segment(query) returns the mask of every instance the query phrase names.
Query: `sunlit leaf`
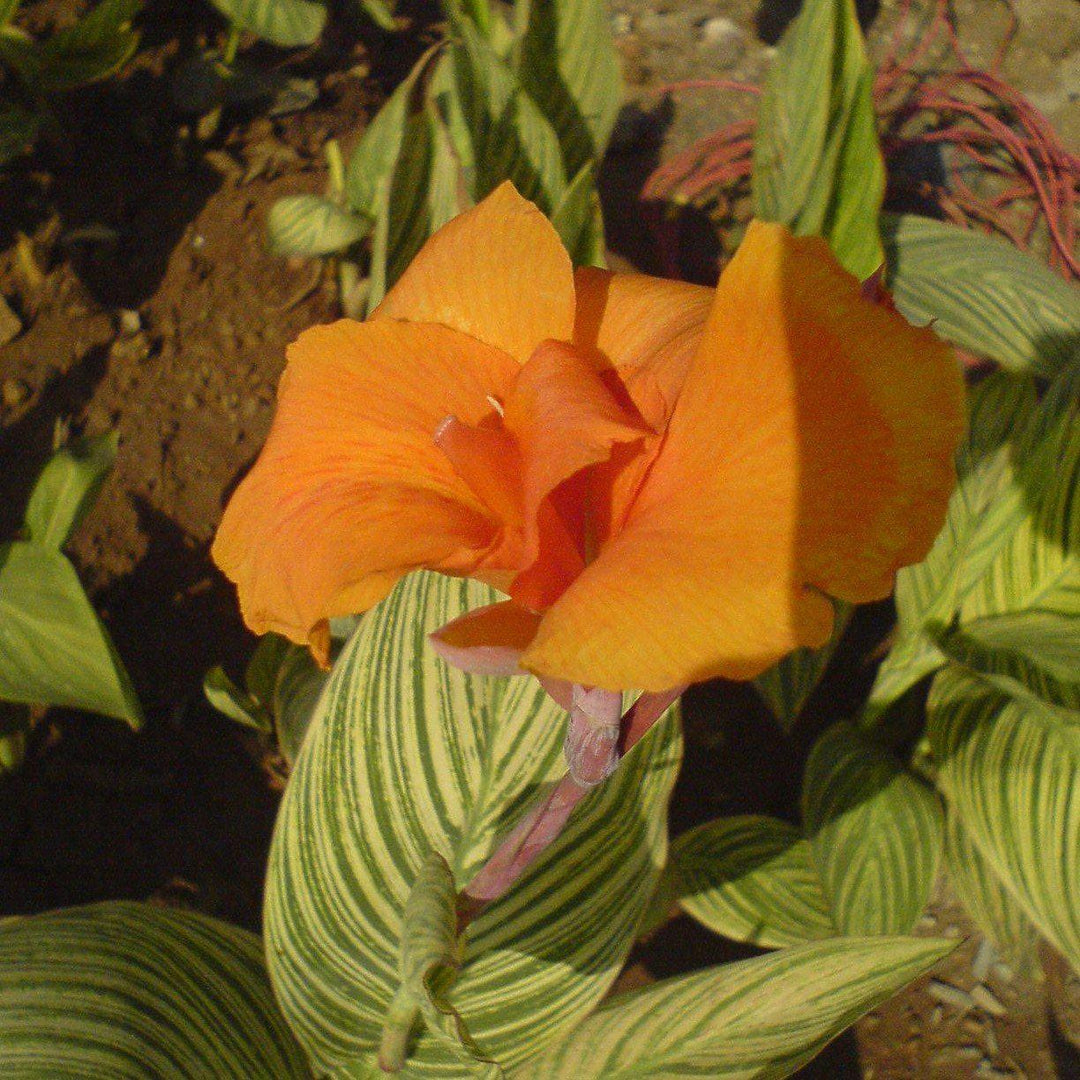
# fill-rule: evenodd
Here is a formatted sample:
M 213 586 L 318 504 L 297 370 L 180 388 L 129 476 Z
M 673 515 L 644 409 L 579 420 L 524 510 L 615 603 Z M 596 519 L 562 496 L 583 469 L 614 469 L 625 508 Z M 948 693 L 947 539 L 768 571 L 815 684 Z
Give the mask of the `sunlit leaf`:
M 885 262 L 878 230 L 878 217 L 884 193 L 885 170 L 877 140 L 871 96 L 872 76 L 852 0 L 807 0 L 782 39 L 764 87 L 753 151 L 753 193 L 755 217 L 787 224 L 799 235 L 823 235 L 845 267 L 864 280 Z
M 807 763 L 803 792 L 803 818 L 832 918 L 840 932 L 850 935 L 905 933 L 911 931 L 929 900 L 940 857 L 943 821 L 941 805 L 934 791 L 905 769 L 889 752 L 877 746 L 851 724 L 836 724 L 819 739 Z
M 273 44 L 286 47 L 312 44 L 321 34 L 327 18 L 327 9 L 324 0 L 210 0 L 225 17 L 238 26 Z
M 569 1033 L 554 1041 L 539 1057 L 511 1074 L 511 1080 L 622 1080 L 636 1077 L 665 1080 L 680 1078 L 781 1080 L 815 1056 L 827 1042 L 933 965 L 955 946 L 952 942 L 929 939 L 884 937 L 865 939 L 841 939 L 793 947 L 769 955 L 672 979 L 613 999 Z
M 1080 866 L 1080 801 L 1075 796 L 1080 787 L 1080 727 L 1065 722 L 1054 708 L 1006 696 L 990 684 L 951 666 L 936 676 L 928 702 L 929 734 L 938 771 L 936 780 L 965 834 L 1041 933 L 1080 971 L 1080 910 L 1076 888 Z
M 882 225 L 888 257 L 889 284 L 899 309 L 914 323 L 924 325 L 933 321 L 935 331 L 947 340 L 971 352 L 995 360 L 1005 368 L 1049 378 L 1080 357 L 1080 288 L 1005 240 L 915 215 L 883 216 Z
M 286 256 L 317 257 L 339 252 L 365 237 L 370 230 L 370 223 L 327 197 L 316 195 L 296 195 L 278 199 L 271 208 L 267 221 L 267 233 L 269 248 L 274 254 Z
M 550 122 L 558 136 L 567 176 L 573 176 L 602 157 L 623 98 L 621 67 L 614 45 L 608 6 L 600 0 L 518 0 L 514 13 L 518 25 L 514 69 L 520 82 Z
M 810 845 L 800 829 L 779 820 L 761 816 L 740 816 L 713 820 L 674 839 L 670 858 L 674 869 L 678 904 L 691 916 L 717 934 L 768 948 L 775 948 L 837 936 Z
M 957 815 L 949 811 L 946 816 L 945 839 L 945 867 L 954 890 L 968 912 L 985 935 L 991 940 L 1006 963 L 1018 974 L 1034 975 L 1039 965 L 1037 953 L 1038 932 L 1016 899 L 1005 887 L 992 869 L 990 864 L 968 837 Z
M 369 613 L 335 665 L 283 800 L 273 842 L 267 886 L 266 921 L 272 977 L 286 1015 L 319 1069 L 361 1070 L 370 1067 L 399 984 L 403 910 L 423 864 L 433 849 L 448 861 L 458 890 L 469 881 L 541 786 L 562 775 L 565 716 L 532 680 L 471 677 L 435 659 L 426 635 L 455 616 L 493 600 L 493 592 L 474 583 L 421 573 L 408 577 L 385 602 Z M 482 1053 L 505 1067 L 520 1062 L 596 1004 L 622 966 L 664 861 L 666 844 L 664 809 L 679 761 L 678 728 L 669 717 L 630 752 L 614 776 L 580 804 L 559 841 L 544 853 L 513 889 L 469 926 L 461 966 L 446 996 Z M 421 1028 L 410 1046 L 403 1077 L 468 1075 L 443 1039 Z
M 146 1080 L 149 1076 L 183 1080 L 254 1080 L 314 1080 L 305 1058 L 276 1006 L 264 965 L 261 943 L 253 934 L 200 914 L 129 902 L 111 902 L 4 921 L 0 929 L 0 1075 L 45 1080 Z
M 25 703 L 74 707 L 121 719 L 138 728 L 142 712 L 129 679 L 105 629 L 90 604 L 70 562 L 55 548 L 22 541 L 0 546 L 0 699 Z
M 58 549 L 66 543 L 93 504 L 115 461 L 119 437 L 114 432 L 94 438 L 80 439 L 57 451 L 46 465 L 35 484 L 29 499 L 24 520 L 29 539 L 44 546 Z
M 551 216 L 552 223 L 555 227 L 575 266 L 606 266 L 603 224 L 598 195 L 596 191 L 594 166 L 586 164 L 568 186 Z

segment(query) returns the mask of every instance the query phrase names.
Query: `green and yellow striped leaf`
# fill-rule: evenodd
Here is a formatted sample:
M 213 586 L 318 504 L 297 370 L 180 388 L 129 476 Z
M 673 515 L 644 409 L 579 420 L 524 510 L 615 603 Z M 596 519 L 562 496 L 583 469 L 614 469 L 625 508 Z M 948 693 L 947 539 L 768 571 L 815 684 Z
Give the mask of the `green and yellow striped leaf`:
M 341 251 L 365 237 L 370 230 L 370 222 L 325 196 L 309 194 L 283 197 L 275 202 L 267 218 L 267 237 L 269 249 L 276 255 L 298 257 L 319 257 Z
M 472 145 L 472 167 L 465 174 L 473 201 L 479 201 L 509 178 L 521 193 L 549 215 L 561 201 L 567 185 L 567 174 L 557 132 L 514 74 L 468 17 L 458 15 L 451 20 L 455 39 L 452 48 L 457 93 Z
M 883 215 L 882 222 L 891 288 L 898 307 L 913 322 L 922 326 L 933 321 L 935 331 L 954 345 L 995 361 L 1009 370 L 1050 378 L 1077 359 L 1080 342 L 1080 288 L 1004 240 L 916 215 Z
M 211 0 L 215 7 L 234 24 L 273 44 L 286 47 L 312 44 L 321 34 L 327 18 L 326 0 Z
M 614 43 L 607 4 L 599 0 L 519 0 L 514 12 L 517 25 L 513 67 L 521 84 L 550 122 L 558 136 L 567 176 L 573 176 L 602 159 L 623 97 L 621 69 Z
M 755 217 L 786 224 L 799 234 L 824 236 L 843 265 L 862 279 L 871 276 L 885 261 L 877 224 L 884 192 L 885 170 L 877 138 L 871 95 L 873 72 L 867 60 L 853 0 L 807 0 L 782 39 L 764 87 L 753 151 L 753 193 Z
M 949 503 L 945 524 L 924 562 L 901 569 L 897 576 L 896 599 L 898 618 L 896 642 L 879 669 L 862 721 L 870 727 L 914 684 L 947 661 L 933 633 L 950 627 L 964 597 L 973 589 L 1025 515 L 1025 494 L 1018 475 L 1023 454 L 1022 446 L 1039 417 L 1033 381 L 1001 373 L 984 380 L 969 396 L 968 433 L 957 455 L 959 484 Z
M 691 1076 L 707 1080 L 781 1080 L 816 1055 L 828 1042 L 863 1015 L 931 967 L 954 947 L 953 942 L 908 938 L 839 939 L 794 948 L 670 980 L 613 999 L 528 1065 L 511 1073 L 510 1080 L 685 1080 Z
M 1059 711 L 1030 699 L 1009 698 L 998 689 L 952 665 L 936 676 L 928 703 L 929 735 L 938 770 L 937 781 L 965 834 L 1041 933 L 1066 957 L 1075 969 L 1080 970 L 1080 902 L 1076 885 L 1080 878 L 1080 773 L 1080 728 L 1064 721 Z
M 827 731 L 814 747 L 807 764 L 803 792 L 803 818 L 833 922 L 841 933 L 849 935 L 892 934 L 910 932 L 926 905 L 936 876 L 942 842 L 943 812 L 936 794 L 901 765 L 888 751 L 875 745 L 852 724 L 840 723 Z
M 854 611 L 853 605 L 834 600 L 835 620 L 833 633 L 829 641 L 820 649 L 798 648 L 754 680 L 754 685 L 786 732 L 791 731 L 803 707 L 825 671 Z
M 451 618 L 493 600 L 494 592 L 471 582 L 420 573 L 409 576 L 363 623 L 337 662 L 287 789 L 275 832 L 267 884 L 266 919 L 271 975 L 286 1015 L 318 1068 L 348 1076 L 370 1065 L 399 984 L 404 907 L 432 850 L 447 860 L 459 890 L 477 873 L 498 840 L 542 788 L 564 773 L 561 751 L 566 717 L 530 678 L 503 680 L 467 676 L 435 659 L 426 635 Z M 631 751 L 614 776 L 579 805 L 562 836 L 508 893 L 468 927 L 460 969 L 446 996 L 484 1056 L 507 1068 L 525 1060 L 594 1006 L 615 977 L 626 955 L 666 857 L 665 807 L 679 759 L 678 725 L 669 716 Z M 409 1047 L 403 1077 L 485 1075 L 463 1071 L 460 1056 L 428 1029 L 419 1029 Z
M 191 1080 L 313 1080 L 306 1058 L 277 1008 L 266 972 L 260 941 L 252 934 L 201 914 L 127 902 L 110 902 L 6 921 L 0 925 L 0 1074 L 11 1080 L 145 1080 L 152 1077 Z
M 714 933 L 767 948 L 777 948 L 832 937 L 837 934 L 808 839 L 796 827 L 773 818 L 747 815 L 714 820 L 676 838 L 672 844 L 671 860 L 676 886 L 676 897 L 680 907 Z
M 946 870 L 956 895 L 979 927 L 995 946 L 1005 962 L 1016 972 L 1025 976 L 1035 976 L 1039 968 L 1037 946 L 1039 933 L 1016 899 L 1004 886 L 980 851 L 970 839 L 956 814 L 950 811 L 946 815 L 944 856 Z

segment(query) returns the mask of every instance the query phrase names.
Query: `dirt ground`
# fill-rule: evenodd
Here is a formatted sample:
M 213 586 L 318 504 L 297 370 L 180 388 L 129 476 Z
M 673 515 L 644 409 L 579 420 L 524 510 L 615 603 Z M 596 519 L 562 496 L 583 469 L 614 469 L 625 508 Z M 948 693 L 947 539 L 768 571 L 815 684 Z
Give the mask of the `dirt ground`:
M 209 8 L 186 0 L 149 0 L 138 57 L 121 79 L 72 96 L 61 117 L 69 140 L 0 173 L 0 290 L 23 322 L 23 332 L 0 351 L 0 537 L 14 530 L 29 485 L 61 421 L 77 432 L 120 431 L 121 447 L 115 474 L 69 549 L 124 657 L 150 720 L 138 738 L 108 721 L 58 714 L 39 727 L 26 768 L 0 784 L 0 915 L 103 899 L 158 895 L 258 928 L 263 868 L 278 792 L 257 744 L 204 705 L 201 674 L 215 662 L 238 672 L 254 642 L 240 624 L 233 593 L 208 560 L 208 545 L 228 494 L 255 456 L 268 429 L 286 344 L 308 325 L 335 317 L 335 285 L 321 264 L 273 258 L 264 248 L 264 215 L 280 195 L 324 190 L 323 145 L 333 136 L 349 150 L 370 115 L 436 33 L 429 4 L 401 2 L 401 33 L 331 32 L 318 48 L 286 53 L 255 45 L 248 57 L 318 82 L 319 98 L 303 112 L 271 119 L 255 110 L 228 112 L 209 147 L 199 148 L 169 95 L 170 71 L 198 46 L 218 39 L 223 25 Z M 1080 1079 L 1080 1056 L 1057 1029 L 1071 1026 L 1064 1003 L 1056 1021 L 1048 1001 L 1068 1002 L 1062 969 L 1049 957 L 1053 992 L 996 964 L 950 896 L 940 894 L 919 930 L 965 941 L 937 972 L 870 1016 L 804 1072 L 807 1077 Z M 612 19 L 632 101 L 601 179 L 613 252 L 646 270 L 658 267 L 636 196 L 657 162 L 754 106 L 749 97 L 708 91 L 679 94 L 672 104 L 656 91 L 668 81 L 716 76 L 760 83 L 794 3 L 742 0 L 611 0 Z M 792 816 L 800 766 L 819 726 L 857 703 L 871 672 L 862 666 L 834 673 L 795 739 L 782 737 L 747 688 L 711 685 L 689 695 L 687 731 L 695 764 L 680 781 L 673 813 L 678 829 L 715 814 L 750 810 Z M 1016 0 L 1021 28 L 1004 71 L 1074 145 L 1080 137 L 1080 5 L 1074 0 Z M 680 917 L 636 951 L 627 980 L 654 978 L 746 954 Z M 972 56 L 991 55 L 1003 25 L 996 0 L 959 0 L 957 21 Z M 686 274 L 715 279 L 721 248 L 708 220 L 692 220 Z M 26 5 L 32 28 L 61 24 L 79 10 L 78 0 L 39 0 Z M 897 17 L 898 0 L 860 5 L 878 48 Z M 881 610 L 869 612 L 854 629 L 868 652 L 883 624 Z M 14 246 L 21 233 L 41 274 L 27 274 Z

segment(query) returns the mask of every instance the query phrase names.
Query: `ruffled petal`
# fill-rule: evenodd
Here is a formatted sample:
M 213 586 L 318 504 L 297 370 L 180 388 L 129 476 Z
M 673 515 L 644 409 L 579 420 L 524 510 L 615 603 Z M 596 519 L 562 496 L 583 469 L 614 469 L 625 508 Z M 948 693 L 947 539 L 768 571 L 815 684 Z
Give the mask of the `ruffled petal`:
M 541 617 L 509 600 L 472 610 L 444 625 L 429 636 L 433 650 L 446 662 L 469 673 L 496 676 L 511 676 L 525 673 L 519 664 L 520 657 L 535 635 Z
M 256 463 L 230 500 L 213 546 L 213 559 L 237 585 L 244 619 L 257 634 L 273 629 L 299 642 L 323 640 L 323 620 L 367 608 L 385 596 L 404 573 L 420 565 L 457 574 L 482 574 L 497 563 L 503 523 L 457 474 L 432 439 L 440 421 L 451 413 L 476 426 L 498 419 L 489 397 L 503 395 L 520 368 L 510 357 L 471 338 L 439 326 L 390 322 L 362 323 L 343 321 L 310 329 L 290 348 L 272 431 Z
M 441 324 L 465 333 L 502 350 L 524 363 L 541 342 L 550 338 L 569 341 L 573 330 L 575 301 L 572 266 L 569 257 L 551 223 L 534 204 L 524 199 L 509 181 L 504 183 L 475 207 L 451 220 L 429 239 L 372 315 L 373 319 L 388 318 Z
M 620 404 L 593 365 L 576 348 L 558 341 L 545 341 L 522 368 L 505 405 L 504 423 L 519 445 L 524 466 L 524 570 L 510 591 L 524 605 L 539 609 L 551 603 L 578 574 L 592 554 L 596 525 L 592 511 L 602 509 L 602 493 L 591 493 L 585 468 L 609 459 L 616 444 L 640 444 L 654 433 L 635 415 Z M 579 476 L 580 482 L 563 499 L 555 495 L 561 484 Z
M 716 675 L 750 678 L 798 645 L 821 645 L 831 632 L 832 608 L 819 589 L 855 602 L 888 595 L 897 567 L 922 558 L 940 528 L 954 480 L 953 457 L 962 429 L 962 382 L 951 353 L 929 330 L 913 328 L 898 315 L 861 297 L 859 283 L 838 266 L 822 240 L 793 238 L 783 227 L 755 223 L 720 282 L 702 343 L 687 376 L 664 443 L 622 529 L 549 612 L 521 663 L 537 673 L 613 689 L 632 686 L 655 690 Z

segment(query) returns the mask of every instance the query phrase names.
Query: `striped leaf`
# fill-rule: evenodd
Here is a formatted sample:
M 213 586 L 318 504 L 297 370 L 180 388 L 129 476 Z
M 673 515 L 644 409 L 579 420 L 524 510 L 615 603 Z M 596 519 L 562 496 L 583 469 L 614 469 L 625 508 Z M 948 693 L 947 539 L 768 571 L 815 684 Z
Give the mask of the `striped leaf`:
M 615 48 L 607 5 L 599 0 L 518 0 L 514 13 L 518 24 L 514 66 L 518 79 L 554 128 L 561 146 L 567 176 L 573 176 L 602 158 L 623 98 L 621 67 Z
M 898 622 L 895 644 L 878 671 L 862 720 L 868 727 L 877 723 L 888 707 L 917 682 L 946 662 L 933 633 L 949 627 L 964 598 L 974 587 L 1025 515 L 1025 495 L 1017 474 L 1021 447 L 1039 418 L 1033 381 L 999 374 L 984 380 L 969 396 L 968 434 L 957 456 L 959 484 L 950 501 L 944 526 L 923 563 L 901 569 L 897 576 L 896 599 Z
M 539 788 L 562 774 L 563 714 L 531 679 L 497 680 L 468 676 L 434 659 L 425 636 L 448 620 L 492 600 L 495 594 L 477 584 L 418 572 L 405 580 L 385 602 L 368 615 L 334 667 L 281 806 L 268 871 L 266 917 L 271 973 L 286 1015 L 319 1069 L 343 1072 L 369 1067 L 399 985 L 403 910 L 431 851 L 446 859 L 459 889 L 469 881 Z M 615 775 L 580 804 L 559 842 L 546 852 L 510 892 L 469 926 L 461 964 L 447 997 L 483 1055 L 507 1067 L 523 1061 L 600 1000 L 625 958 L 665 858 L 665 805 L 679 760 L 678 728 L 669 717 L 631 751 Z M 402 1076 L 466 1076 L 460 1056 L 427 1027 L 416 1032 Z
M 671 856 L 678 903 L 683 910 L 712 931 L 732 939 L 773 949 L 837 935 L 809 842 L 798 828 L 776 819 L 760 816 L 739 816 L 711 821 L 673 840 Z
M 845 267 L 863 279 L 872 275 L 885 261 L 878 230 L 878 217 L 884 193 L 885 170 L 877 139 L 871 96 L 873 73 L 866 57 L 853 0 L 806 0 L 800 13 L 786 31 L 764 86 L 753 150 L 753 193 L 755 217 L 787 224 L 799 235 L 823 235 Z
M 912 321 L 922 326 L 933 321 L 935 330 L 945 339 L 962 348 L 995 361 L 1007 369 L 1050 378 L 1076 359 L 1080 320 L 1080 289 L 1004 240 L 916 215 L 883 215 L 882 224 L 889 270 L 889 283 L 898 307 Z
M 956 814 L 949 811 L 946 815 L 944 853 L 946 870 L 956 894 L 980 929 L 993 943 L 1005 962 L 1016 972 L 1028 976 L 1036 975 L 1039 967 L 1037 950 L 1038 932 L 1018 902 L 997 877 L 988 861 L 970 839 Z
M 822 676 L 845 631 L 854 609 L 852 605 L 834 600 L 835 622 L 833 633 L 829 641 L 820 649 L 798 648 L 754 680 L 754 685 L 766 702 L 784 730 L 790 733 L 803 707 Z
M 1010 698 L 991 685 L 951 666 L 936 676 L 928 702 L 929 734 L 938 769 L 937 782 L 968 838 L 1041 933 L 1066 957 L 1075 969 L 1080 970 L 1080 902 L 1076 886 L 1080 878 L 1080 772 L 1080 727 L 1065 723 L 1058 711 L 1030 700 Z
M 926 907 L 936 874 L 942 842 L 943 815 L 938 797 L 888 753 L 861 734 L 852 724 L 837 724 L 820 738 L 807 762 L 803 792 L 803 819 L 833 921 L 841 933 L 851 935 L 908 933 Z
M 0 925 L 0 1075 L 17 1080 L 145 1080 L 152 1077 L 186 1080 L 302 1080 L 312 1076 L 303 1053 L 278 1011 L 266 973 L 260 941 L 250 933 L 200 914 L 126 902 L 111 902 L 9 920 Z
M 559 141 L 555 129 L 506 64 L 469 18 L 457 15 L 452 22 L 455 40 L 452 49 L 457 92 L 471 141 L 473 169 L 465 175 L 473 201 L 479 201 L 505 180 L 511 179 L 522 195 L 550 214 L 560 202 L 568 182 Z
M 276 255 L 300 257 L 319 257 L 339 252 L 365 237 L 370 229 L 370 223 L 327 197 L 309 194 L 283 197 L 273 204 L 267 220 L 267 237 L 269 249 Z
M 327 18 L 327 8 L 324 0 L 211 0 L 214 6 L 231 22 L 267 41 L 280 46 L 288 47 L 313 44 L 321 34 Z
M 845 1028 L 932 966 L 954 947 L 954 943 L 929 938 L 841 939 L 806 945 L 673 979 L 609 1000 L 598 1012 L 548 1048 L 544 1055 L 511 1074 L 511 1080 L 674 1080 L 687 1077 L 774 1080 L 791 1075 Z

